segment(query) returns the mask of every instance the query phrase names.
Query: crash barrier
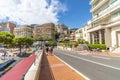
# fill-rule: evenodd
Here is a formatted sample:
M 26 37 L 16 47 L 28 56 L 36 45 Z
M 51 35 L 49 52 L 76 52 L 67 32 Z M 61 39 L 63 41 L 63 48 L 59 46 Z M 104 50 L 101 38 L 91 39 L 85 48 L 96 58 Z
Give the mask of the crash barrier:
M 34 62 L 30 68 L 22 78 L 21 80 L 38 80 L 39 78 L 40 71 L 41 67 L 39 66 L 41 66 L 41 62 L 43 53 L 43 50 L 38 50 L 36 53 L 37 56 Z M 32 76 L 31 77 L 31 75 L 32 75 Z M 24 78 L 23 79 L 23 77 L 24 77 Z

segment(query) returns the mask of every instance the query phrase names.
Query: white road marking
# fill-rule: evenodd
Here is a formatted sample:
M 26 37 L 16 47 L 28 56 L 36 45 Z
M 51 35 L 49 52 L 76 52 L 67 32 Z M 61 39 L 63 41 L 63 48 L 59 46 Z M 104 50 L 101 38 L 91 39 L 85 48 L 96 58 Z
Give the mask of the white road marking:
M 56 56 L 57 58 L 69 67 L 80 75 L 84 78 L 86 79 L 84 80 L 90 80 L 90 79 L 80 72 L 74 68 L 64 61 L 63 60 Z
M 79 53 L 77 54 L 84 55 L 88 55 L 88 53 Z
M 92 57 L 104 59 L 109 60 L 112 58 L 103 57 L 97 56 L 93 56 Z
M 120 70 L 120 68 L 115 67 L 108 65 L 107 65 L 100 63 L 90 60 L 86 59 L 76 56 L 68 54 L 67 54 L 61 53 L 65 55 L 66 55 L 79 59 L 89 62 L 103 66 L 114 69 L 119 70 Z

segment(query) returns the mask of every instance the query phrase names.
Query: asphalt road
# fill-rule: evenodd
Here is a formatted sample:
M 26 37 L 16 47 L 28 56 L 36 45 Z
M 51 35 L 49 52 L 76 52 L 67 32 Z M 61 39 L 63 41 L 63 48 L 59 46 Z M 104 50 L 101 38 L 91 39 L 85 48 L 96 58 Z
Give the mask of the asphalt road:
M 120 80 L 120 59 L 119 57 L 103 56 L 97 55 L 93 55 L 86 53 L 74 52 L 70 51 L 66 51 L 54 49 L 54 54 L 62 60 L 71 66 L 76 70 L 84 75 L 91 80 Z

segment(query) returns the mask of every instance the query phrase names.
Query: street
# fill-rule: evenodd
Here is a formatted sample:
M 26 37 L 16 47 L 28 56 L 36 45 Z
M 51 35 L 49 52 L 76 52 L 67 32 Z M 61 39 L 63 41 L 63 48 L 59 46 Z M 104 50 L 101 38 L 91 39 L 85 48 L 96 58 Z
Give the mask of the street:
M 105 56 L 97 55 L 90 54 L 86 53 L 74 52 L 70 51 L 66 51 L 54 49 L 54 54 L 66 63 L 68 64 L 80 73 L 87 77 L 88 79 L 93 80 L 120 80 L 120 58 L 118 57 Z

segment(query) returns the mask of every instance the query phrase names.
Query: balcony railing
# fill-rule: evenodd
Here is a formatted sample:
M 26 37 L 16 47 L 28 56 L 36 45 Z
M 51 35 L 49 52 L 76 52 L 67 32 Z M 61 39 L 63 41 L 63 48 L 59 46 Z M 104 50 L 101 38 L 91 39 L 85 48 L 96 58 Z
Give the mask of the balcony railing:
M 91 0 L 90 3 L 90 4 L 94 4 L 97 0 Z
M 93 17 L 93 19 L 91 21 L 93 22 L 103 17 L 111 15 L 109 14 L 115 11 L 115 10 L 120 8 L 120 0 L 118 0 L 118 1 L 109 6 L 108 8 L 100 12 L 100 13 Z
M 108 14 L 112 12 L 116 9 L 120 8 L 120 1 L 118 1 L 116 2 L 111 5 L 106 9 L 100 12 L 99 15 L 101 15 Z
M 87 29 L 87 30 L 91 30 L 95 28 L 102 29 L 100 28 L 111 27 L 117 24 L 120 24 L 119 21 L 120 23 L 120 17 L 119 19 L 112 21 L 108 22 L 110 23 L 104 24 L 99 24 L 93 27 L 93 26 Z
M 91 9 L 91 12 L 93 12 L 97 9 L 101 7 L 102 5 L 108 1 L 109 0 L 101 0 L 98 4 Z
M 108 24 L 99 24 L 97 25 L 93 27 L 93 26 L 87 29 L 88 30 L 98 27 L 98 28 L 102 28 Z
M 107 27 L 111 27 L 117 24 L 120 24 L 119 21 L 120 23 L 120 18 L 118 19 L 108 23 L 106 26 Z

